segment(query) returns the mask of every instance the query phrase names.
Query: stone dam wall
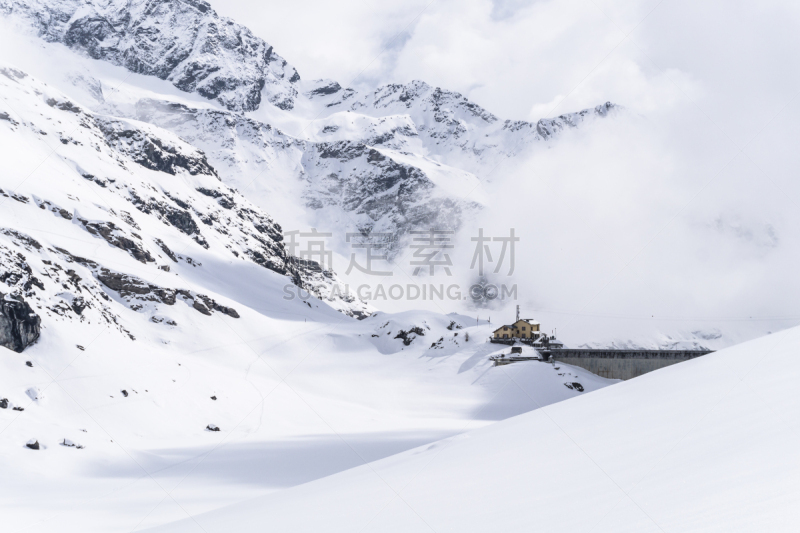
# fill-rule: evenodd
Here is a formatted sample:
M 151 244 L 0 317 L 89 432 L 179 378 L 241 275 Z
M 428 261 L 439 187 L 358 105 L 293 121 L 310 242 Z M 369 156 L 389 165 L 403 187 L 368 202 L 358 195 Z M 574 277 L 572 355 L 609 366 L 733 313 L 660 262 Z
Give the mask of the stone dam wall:
M 561 349 L 542 352 L 557 361 L 583 368 L 595 374 L 605 378 L 628 380 L 661 368 L 708 354 L 711 351 L 691 350 L 636 350 L 588 349 Z

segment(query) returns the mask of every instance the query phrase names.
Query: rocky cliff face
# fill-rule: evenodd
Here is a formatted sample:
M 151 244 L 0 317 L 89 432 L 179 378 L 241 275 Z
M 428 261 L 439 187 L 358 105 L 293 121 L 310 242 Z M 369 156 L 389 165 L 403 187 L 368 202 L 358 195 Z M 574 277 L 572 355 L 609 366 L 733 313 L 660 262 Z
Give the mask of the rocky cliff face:
M 200 0 L 115 0 L 108 2 L 86 2 L 82 0 L 67 0 L 43 1 L 32 0 L 23 2 L 9 1 L 3 6 L 6 12 L 19 14 L 28 19 L 45 39 L 61 43 L 87 54 L 92 58 L 105 60 L 140 74 L 151 75 L 169 81 L 183 91 L 195 92 L 232 110 L 247 111 L 257 109 L 261 103 L 263 90 L 270 103 L 284 109 L 292 109 L 297 92 L 293 85 L 300 79 L 298 73 L 263 40 L 253 35 L 249 29 L 217 15 L 207 2 Z
M 24 300 L 16 300 L 0 293 L 0 345 L 16 352 L 21 352 L 39 339 L 41 319 Z

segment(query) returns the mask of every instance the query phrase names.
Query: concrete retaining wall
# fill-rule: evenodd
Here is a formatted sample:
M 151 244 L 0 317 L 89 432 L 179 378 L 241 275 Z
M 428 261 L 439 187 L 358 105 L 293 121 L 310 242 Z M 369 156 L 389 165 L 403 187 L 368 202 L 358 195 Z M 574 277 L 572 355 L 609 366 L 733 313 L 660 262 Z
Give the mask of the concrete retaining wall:
M 701 356 L 711 352 L 705 351 L 665 350 L 581 350 L 566 349 L 562 350 L 553 350 L 547 353 L 557 361 L 583 368 L 599 376 L 609 378 L 627 380 L 664 367 Z

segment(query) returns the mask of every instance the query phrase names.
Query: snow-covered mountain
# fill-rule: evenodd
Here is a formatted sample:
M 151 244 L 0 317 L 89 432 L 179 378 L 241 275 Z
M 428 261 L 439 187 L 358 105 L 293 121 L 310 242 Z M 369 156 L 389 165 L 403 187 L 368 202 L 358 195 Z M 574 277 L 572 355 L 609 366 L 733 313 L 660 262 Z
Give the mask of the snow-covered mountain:
M 54 176 L 15 180 L 15 164 L 6 165 L 9 190 L 3 192 L 4 197 L 35 209 L 34 218 L 49 216 L 48 224 L 74 226 L 129 255 L 131 259 L 150 267 L 151 272 L 169 272 L 172 265 L 180 262 L 200 266 L 187 252 L 197 257 L 200 250 L 213 250 L 232 260 L 247 260 L 285 277 L 289 282 L 320 295 L 334 293 L 335 275 L 316 264 L 287 255 L 281 228 L 273 219 L 234 190 L 224 185 L 203 152 L 163 129 L 143 123 L 92 113 L 20 70 L 5 66 L 0 72 L 0 81 L 7 110 L 2 113 L 6 149 L 11 150 L 26 138 L 60 143 L 54 156 L 60 163 Z M 136 299 L 175 300 L 174 290 L 129 280 L 140 288 L 120 287 L 119 275 L 91 259 L 79 259 L 69 253 L 67 243 L 55 243 L 49 249 L 23 237 L 16 245 L 37 256 L 23 259 L 29 265 L 49 257 L 37 274 L 61 286 L 65 283 L 57 276 L 64 262 L 81 264 L 102 284 Z M 335 304 L 350 315 L 365 316 L 365 305 L 345 296 Z M 21 277 L 6 278 L 12 290 L 52 292 Z M 89 290 L 101 307 L 100 291 L 96 285 Z M 68 292 L 67 299 L 80 298 L 77 293 Z M 193 305 L 200 310 L 202 306 L 195 298 Z M 19 228 L 11 220 L 10 228 Z
M 419 312 L 387 316 L 344 294 L 330 300 L 311 296 L 286 298 L 301 288 L 327 296 L 338 283 L 335 273 L 289 255 L 278 222 L 220 180 L 220 173 L 201 150 L 158 125 L 96 112 L 24 71 L 8 66 L 0 67 L 0 142 L 4 155 L 0 204 L 0 353 L 0 482 L 5 486 L 3 527 L 71 531 L 123 531 L 160 524 L 311 480 L 613 383 L 578 369 L 557 370 L 544 362 L 512 370 L 525 385 L 521 392 L 488 358 L 498 347 L 484 342 L 494 325 L 472 317 Z M 28 485 L 32 475 L 44 488 L 70 486 L 70 490 L 33 498 Z M 218 477 L 222 472 L 249 472 L 249 479 Z M 584 391 L 564 387 L 566 382 L 581 381 Z
M 581 529 L 586 513 L 563 519 L 583 497 L 595 515 L 612 507 L 609 488 L 573 446 L 579 442 L 617 467 L 620 456 L 649 459 L 683 431 L 680 421 L 716 403 L 725 387 L 752 370 L 747 356 L 770 344 L 770 339 L 671 368 L 601 391 L 615 382 L 570 366 L 536 361 L 495 368 L 488 357 L 508 349 L 486 342 L 502 318 L 452 313 L 454 308 L 387 313 L 352 295 L 346 271 L 297 252 L 287 233 L 315 229 L 333 234 L 328 244 L 339 257 L 348 255 L 347 233 L 384 233 L 390 260 L 408 253 L 410 231 L 433 228 L 458 232 L 488 209 L 492 196 L 482 192 L 510 187 L 505 165 L 559 145 L 566 131 L 613 123 L 618 107 L 612 103 L 533 122 L 502 119 L 458 93 L 417 81 L 356 90 L 333 80 L 305 79 L 263 39 L 198 0 L 0 0 L 0 475 L 3 531 L 134 531 L 175 522 L 167 531 L 260 528 L 353 530 L 351 518 L 377 516 L 379 529 L 413 530 L 419 523 L 392 498 L 406 489 L 424 508 L 424 521 L 480 530 L 526 528 L 545 515 L 549 529 Z M 691 329 L 691 339 L 650 329 L 619 346 L 718 347 L 730 342 L 714 325 Z M 780 404 L 743 399 L 746 408 L 719 422 L 718 431 L 742 442 L 747 421 Z M 722 490 L 725 459 L 757 460 L 752 454 L 715 455 L 712 490 Z M 444 467 L 421 482 L 408 484 L 443 452 Z M 724 441 L 700 439 L 693 467 Z M 541 235 L 530 240 L 541 258 L 557 251 Z M 791 386 L 768 387 L 762 379 L 755 392 L 779 396 Z M 311 500 L 325 510 L 322 524 L 306 511 Z M 255 497 L 259 500 L 198 518 L 200 514 Z M 648 424 L 643 405 L 653 408 L 662 424 Z M 665 484 L 681 494 L 680 470 Z M 542 199 L 529 195 L 517 204 L 529 209 Z M 708 525 L 707 515 L 694 509 L 696 524 Z M 552 431 L 555 421 L 571 438 Z M 596 330 L 609 329 L 592 317 Z
M 491 168 L 504 158 L 553 139 L 558 130 L 607 113 L 611 105 L 534 124 L 503 122 L 459 95 L 418 82 L 383 87 L 361 94 L 328 81 L 304 81 L 269 45 L 238 24 L 217 16 L 206 2 L 8 1 L 1 2 L 4 47 L 0 46 L 0 342 L 0 482 L 5 486 L 3 528 L 40 530 L 123 531 L 153 526 L 298 484 L 614 383 L 578 369 L 539 364 L 501 370 L 487 359 L 498 349 L 484 341 L 495 326 L 478 317 L 425 312 L 386 314 L 348 293 L 335 269 L 293 252 L 285 231 L 318 227 L 324 231 L 389 233 L 394 255 L 402 252 L 406 233 L 423 225 L 455 229 L 483 206 L 465 193 L 491 181 Z M 71 486 L 71 490 L 31 499 L 30 475 L 43 487 Z M 248 480 L 219 477 L 217 470 L 247 473 Z M 582 392 L 563 384 L 581 381 Z
M 205 1 L 137 1 L 85 2 L 81 0 L 65 0 L 49 1 L 34 0 L 21 2 L 4 2 L 3 9 L 7 14 L 23 16 L 48 41 L 62 43 L 93 58 L 105 60 L 135 72 L 167 80 L 180 90 L 197 93 L 237 112 L 258 109 L 264 91 L 269 94 L 268 102 L 285 109 L 292 109 L 297 92 L 292 85 L 300 79 L 296 71 L 265 42 L 247 29 L 229 19 L 219 17 Z
M 33 29 L 47 42 L 63 44 L 83 55 L 168 81 L 178 89 L 217 102 L 219 106 L 181 105 L 167 95 L 142 94 L 119 80 L 100 79 L 92 62 L 77 63 L 68 83 L 84 91 L 84 104 L 97 111 L 160 125 L 203 150 L 226 183 L 239 189 L 263 209 L 294 228 L 322 226 L 340 236 L 350 232 L 391 234 L 392 256 L 408 241 L 404 239 L 413 228 L 457 230 L 481 205 L 480 185 L 492 182 L 494 169 L 505 160 L 553 138 L 561 129 L 577 126 L 588 117 L 604 117 L 615 107 L 611 104 L 536 122 L 502 120 L 461 95 L 420 82 L 387 85 L 362 94 L 331 80 L 305 81 L 271 46 L 242 26 L 217 15 L 205 1 L 103 2 L 5 0 L 2 8 L 10 19 Z

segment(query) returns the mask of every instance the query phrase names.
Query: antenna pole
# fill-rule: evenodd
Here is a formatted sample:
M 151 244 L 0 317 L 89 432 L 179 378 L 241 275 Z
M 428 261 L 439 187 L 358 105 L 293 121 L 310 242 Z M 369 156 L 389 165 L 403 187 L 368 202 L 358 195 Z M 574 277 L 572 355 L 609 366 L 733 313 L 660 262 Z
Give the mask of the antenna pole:
M 518 304 L 516 307 L 516 321 L 519 321 L 520 319 L 520 307 Z

